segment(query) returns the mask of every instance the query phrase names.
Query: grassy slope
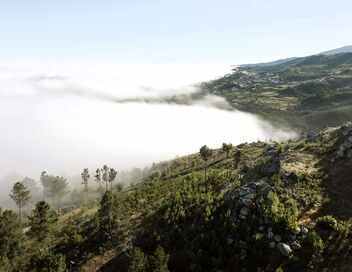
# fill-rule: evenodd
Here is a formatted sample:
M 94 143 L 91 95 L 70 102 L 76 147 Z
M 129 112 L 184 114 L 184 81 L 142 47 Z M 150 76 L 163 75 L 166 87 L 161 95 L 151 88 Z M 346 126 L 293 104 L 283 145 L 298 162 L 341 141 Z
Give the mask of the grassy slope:
M 161 244 L 171 256 L 169 266 L 174 271 L 184 271 L 190 268 L 186 266 L 189 260 L 184 256 L 185 248 L 199 247 L 203 238 L 200 234 L 209 231 L 219 231 L 215 236 L 221 240 L 225 230 L 216 225 L 222 220 L 223 205 L 227 205 L 224 200 L 224 193 L 250 181 L 266 181 L 274 186 L 281 201 L 285 206 L 295 202 L 299 210 L 299 223 L 303 223 L 313 230 L 319 216 L 331 214 L 339 220 L 340 230 L 333 232 L 316 230 L 322 237 L 326 246 L 323 253 L 324 261 L 315 265 L 314 271 L 348 271 L 352 261 L 352 255 L 350 247 L 352 241 L 349 232 L 350 219 L 352 215 L 351 181 L 352 165 L 344 159 L 334 159 L 336 149 L 346 136 L 341 136 L 341 129 L 326 129 L 319 134 L 317 142 L 308 142 L 304 139 L 281 144 L 260 142 L 240 145 L 232 150 L 228 159 L 221 150 L 215 150 L 209 164 L 210 168 L 208 182 L 203 182 L 203 163 L 198 154 L 191 155 L 155 165 L 153 178 L 117 194 L 119 209 L 119 241 L 108 247 L 102 244 L 89 244 L 89 233 L 85 245 L 80 248 L 79 260 L 73 258 L 79 265 L 79 271 L 92 271 L 100 269 L 104 271 L 126 271 L 128 263 L 127 249 L 136 245 L 148 254 L 157 243 Z M 288 271 L 301 271 L 307 264 L 305 246 L 296 253 L 299 259 L 294 261 L 283 258 L 276 252 L 255 253 L 256 261 L 244 258 L 239 265 L 254 265 L 265 266 L 268 257 L 273 265 L 281 265 Z M 267 155 L 266 150 L 270 147 L 274 148 L 280 160 L 281 170 L 287 173 L 294 172 L 300 177 L 297 183 L 286 183 L 277 173 L 270 177 L 260 172 L 258 166 L 271 159 L 271 155 Z M 91 218 L 96 206 L 73 212 Z M 166 220 L 167 209 L 174 211 L 174 206 L 178 209 L 169 225 Z M 245 163 L 249 169 L 242 179 L 239 179 L 240 167 Z M 195 265 L 206 262 L 201 255 L 191 262 Z M 205 226 L 194 231 L 193 224 Z M 217 260 L 213 260 L 203 271 L 209 269 Z M 232 254 L 238 254 L 235 249 L 226 249 Z M 182 199 L 182 206 L 177 199 Z M 184 239 L 184 244 L 177 244 Z M 71 223 L 67 220 L 63 225 Z M 191 236 L 193 241 L 189 242 Z

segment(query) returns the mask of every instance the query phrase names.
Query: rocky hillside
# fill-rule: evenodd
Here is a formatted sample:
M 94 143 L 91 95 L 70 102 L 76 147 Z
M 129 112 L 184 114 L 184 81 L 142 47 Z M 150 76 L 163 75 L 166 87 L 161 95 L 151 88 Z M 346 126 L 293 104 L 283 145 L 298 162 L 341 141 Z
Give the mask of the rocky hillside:
M 65 256 L 67 266 L 76 271 L 264 271 L 351 271 L 352 259 L 351 245 L 352 241 L 351 227 L 352 207 L 352 123 L 347 123 L 341 127 L 324 129 L 318 133 L 302 134 L 299 139 L 285 143 L 267 142 L 245 143 L 232 148 L 228 153 L 221 149 L 212 150 L 205 164 L 199 153 L 154 165 L 152 175 L 144 181 L 120 192 L 107 192 L 99 205 L 92 205 L 75 209 L 60 217 L 61 227 L 57 233 L 52 252 Z

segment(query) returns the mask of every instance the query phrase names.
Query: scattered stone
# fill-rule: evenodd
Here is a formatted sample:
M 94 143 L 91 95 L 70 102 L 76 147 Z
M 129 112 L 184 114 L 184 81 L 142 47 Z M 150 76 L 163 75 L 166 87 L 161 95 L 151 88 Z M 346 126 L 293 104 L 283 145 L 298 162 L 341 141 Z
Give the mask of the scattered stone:
M 273 238 L 273 234 L 274 236 L 273 232 L 268 232 L 267 237 L 269 239 Z
M 272 232 L 272 227 L 269 227 L 268 230 L 268 232 Z
M 250 211 L 248 207 L 242 207 L 240 210 L 240 215 L 246 216 L 249 215 Z
M 240 216 L 239 214 L 239 219 L 240 219 L 244 220 L 248 218 L 244 215 L 242 213 Z
M 298 242 L 296 241 L 292 241 L 290 242 L 291 246 L 296 247 L 298 246 Z
M 309 132 L 306 136 L 306 140 L 309 142 L 317 142 L 317 134 L 313 131 Z
M 307 233 L 308 235 L 308 231 L 309 232 L 307 228 L 303 226 L 301 226 L 301 230 L 302 234 L 306 235 Z
M 292 232 L 296 235 L 298 235 L 301 231 L 300 227 L 296 227 L 294 231 Z
M 281 240 L 281 236 L 279 235 L 274 235 L 273 237 L 276 242 L 280 242 Z
M 272 240 L 269 244 L 269 248 L 275 248 L 276 247 L 276 243 L 273 241 Z
M 252 205 L 252 200 L 250 199 L 243 198 L 242 197 L 241 202 L 244 206 L 249 207 Z
M 291 247 L 288 245 L 284 243 L 279 243 L 278 242 L 277 247 L 281 253 L 285 256 L 289 256 L 292 251 Z
M 295 235 L 290 235 L 289 239 L 290 238 L 292 240 L 296 240 L 297 238 L 297 236 Z
M 254 197 L 254 194 L 251 193 L 246 195 L 245 194 L 244 199 L 249 199 L 250 200 L 254 199 L 255 195 Z
M 259 226 L 258 229 L 261 233 L 262 232 L 264 231 L 264 227 L 263 226 Z

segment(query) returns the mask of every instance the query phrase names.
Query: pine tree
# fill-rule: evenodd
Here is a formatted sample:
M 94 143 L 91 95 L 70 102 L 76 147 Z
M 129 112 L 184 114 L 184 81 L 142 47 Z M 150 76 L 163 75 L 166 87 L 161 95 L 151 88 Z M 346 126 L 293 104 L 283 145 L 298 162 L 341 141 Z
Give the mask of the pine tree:
M 56 176 L 57 177 L 52 176 L 50 186 L 50 196 L 55 197 L 56 197 L 57 203 L 57 211 L 60 212 L 61 202 L 61 200 L 64 194 L 68 192 L 67 191 L 68 184 L 66 179 L 62 177 Z
M 95 180 L 99 185 L 101 197 L 102 195 L 102 174 L 100 169 L 98 167 L 96 170 L 96 173 L 94 177 L 95 177 Z
M 117 171 L 113 168 L 111 168 L 110 167 L 109 172 L 108 180 L 110 184 L 110 189 L 112 192 L 113 186 L 113 182 L 115 179 L 117 175 Z
M 229 144 L 223 143 L 222 147 L 222 151 L 226 153 L 226 160 L 230 159 L 229 158 L 229 154 L 232 149 L 233 145 L 232 147 L 232 144 Z M 229 170 L 228 173 L 229 175 Z
M 57 216 L 48 203 L 44 201 L 39 201 L 36 205 L 35 209 L 33 211 L 33 215 L 29 217 L 29 223 L 30 229 L 28 233 L 29 236 L 35 239 L 39 242 L 46 242 L 50 237 L 53 230 L 54 223 L 57 222 Z
M 99 232 L 103 239 L 110 240 L 115 240 L 117 232 L 118 227 L 117 212 L 117 205 L 116 200 L 114 194 L 110 191 L 106 191 L 104 194 L 102 199 L 100 203 L 100 208 L 98 212 L 99 226 Z
M 16 182 L 14 185 L 12 191 L 11 189 L 12 194 L 10 194 L 10 196 L 15 202 L 18 207 L 19 211 L 19 220 L 21 223 L 21 210 L 24 204 L 25 205 L 30 199 L 30 191 L 20 182 Z
M 23 247 L 24 235 L 21 226 L 19 222 L 18 217 L 14 212 L 9 210 L 3 211 L 0 209 L 0 271 L 14 271 L 13 267 L 16 263 L 17 258 L 20 257 L 23 251 Z
M 212 156 L 212 152 L 213 153 L 211 149 L 210 149 L 205 145 L 201 147 L 199 152 L 204 162 L 204 179 L 206 182 L 207 176 L 207 163 L 208 159 Z
M 81 174 L 82 180 L 83 180 L 82 184 L 84 185 L 84 190 L 86 193 L 86 204 L 88 204 L 88 183 L 90 176 L 88 168 L 85 168 Z

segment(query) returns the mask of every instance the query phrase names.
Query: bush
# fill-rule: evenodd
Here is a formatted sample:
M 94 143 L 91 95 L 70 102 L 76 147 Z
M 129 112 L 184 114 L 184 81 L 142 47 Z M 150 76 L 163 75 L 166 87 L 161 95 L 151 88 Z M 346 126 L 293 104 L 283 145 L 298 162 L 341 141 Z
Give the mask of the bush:
M 332 216 L 331 215 L 327 215 L 325 216 L 319 217 L 317 221 L 317 227 L 318 227 L 322 229 L 336 231 L 338 227 L 338 223 L 336 219 Z
M 152 271 L 157 272 L 169 272 L 168 267 L 169 255 L 165 253 L 164 249 L 160 246 L 158 246 L 154 252 L 152 256 L 150 256 L 150 266 Z
M 47 252 L 38 252 L 31 257 L 28 271 L 35 272 L 63 272 L 67 271 L 65 262 L 65 258 L 63 255 L 59 254 L 55 254 L 45 251 Z
M 130 263 L 128 268 L 128 272 L 141 272 L 146 270 L 147 264 L 148 259 L 147 258 L 143 251 L 138 248 L 133 248 L 130 253 L 129 255 Z
M 314 231 L 313 231 L 308 234 L 308 241 L 310 245 L 312 253 L 311 258 L 311 260 L 309 265 L 311 268 L 315 266 L 315 264 L 317 264 L 323 260 L 322 255 L 324 248 L 324 244 L 320 236 Z

